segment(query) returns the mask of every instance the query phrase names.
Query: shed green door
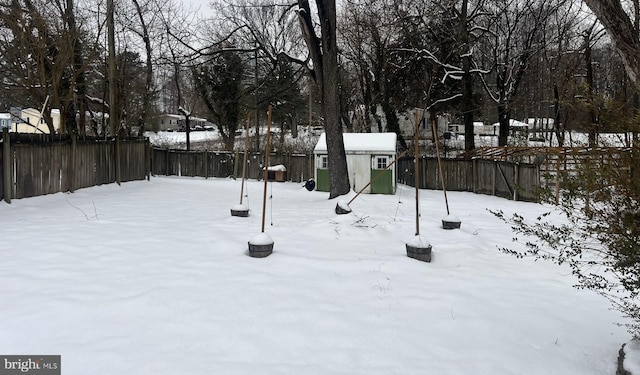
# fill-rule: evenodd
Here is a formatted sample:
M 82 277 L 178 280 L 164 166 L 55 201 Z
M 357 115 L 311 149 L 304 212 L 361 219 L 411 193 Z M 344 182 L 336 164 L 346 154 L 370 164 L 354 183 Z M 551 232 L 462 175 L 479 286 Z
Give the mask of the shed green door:
M 318 191 L 329 192 L 330 190 L 329 176 L 328 165 L 328 155 L 316 155 L 316 190 Z
M 394 194 L 393 168 L 385 169 L 391 162 L 391 155 L 376 155 L 372 157 L 371 181 L 370 192 L 373 194 Z

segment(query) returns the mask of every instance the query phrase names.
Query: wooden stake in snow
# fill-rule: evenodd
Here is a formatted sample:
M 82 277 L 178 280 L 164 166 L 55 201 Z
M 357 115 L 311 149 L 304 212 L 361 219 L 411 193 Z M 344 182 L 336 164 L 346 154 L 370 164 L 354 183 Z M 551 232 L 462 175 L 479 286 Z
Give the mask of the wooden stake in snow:
M 249 133 L 250 112 L 247 115 L 247 120 L 245 126 L 245 143 L 243 160 L 242 177 L 241 191 L 240 200 L 240 204 L 244 203 L 243 202 L 244 191 L 244 187 L 246 179 L 246 171 L 248 155 Z
M 263 258 L 269 256 L 272 252 L 274 243 L 268 234 L 265 233 L 265 224 L 266 204 L 268 180 L 269 152 L 270 154 L 270 132 L 272 113 L 272 107 L 270 104 L 268 110 L 267 131 L 265 151 L 264 181 L 263 201 L 262 210 L 262 218 L 261 233 L 255 236 L 248 242 L 249 250 L 249 256 L 256 258 Z
M 389 164 L 382 170 L 377 171 L 376 175 L 359 191 L 358 191 L 356 195 L 350 199 L 346 206 L 343 201 L 339 201 L 336 206 L 335 211 L 338 214 L 347 214 L 351 212 L 349 205 L 368 187 L 380 177 L 382 176 L 384 171 L 388 170 L 390 168 L 402 157 L 407 153 L 407 149 L 399 155 Z
M 270 104 L 268 108 L 267 132 L 266 136 L 265 155 L 265 163 L 263 176 L 264 182 L 263 196 L 262 217 L 262 225 L 261 232 L 264 232 L 265 224 L 266 202 L 267 193 L 268 175 L 269 160 L 270 148 L 270 131 L 272 116 L 272 107 Z
M 456 229 L 460 228 L 461 222 L 456 216 L 450 214 L 447 195 L 444 176 L 443 171 L 441 158 L 439 148 L 439 142 L 436 125 L 436 121 L 432 121 L 432 126 L 436 148 L 440 177 L 445 200 L 447 215 L 442 221 L 443 229 Z
M 432 247 L 427 239 L 420 235 L 419 220 L 419 177 L 418 179 L 419 169 L 418 163 L 419 161 L 419 142 L 418 144 L 419 124 L 418 114 L 416 110 L 415 119 L 414 150 L 415 156 L 415 167 L 414 174 L 416 205 L 416 235 L 406 242 L 406 252 L 408 257 L 425 262 L 431 262 L 431 257 Z
M 414 168 L 414 178 L 415 192 L 416 228 L 415 235 L 418 236 L 420 235 L 419 222 L 419 135 L 418 137 L 419 129 L 419 124 L 418 113 L 416 109 L 415 116 L 414 144 L 414 159 L 415 163 Z
M 244 189 L 246 181 L 246 169 L 248 153 L 249 134 L 248 130 L 250 118 L 250 113 L 247 114 L 247 120 L 245 128 L 245 145 L 243 162 L 242 177 L 240 197 L 240 203 L 231 208 L 231 215 L 241 217 L 247 217 L 249 213 L 249 209 L 248 205 L 244 204 L 243 205 Z

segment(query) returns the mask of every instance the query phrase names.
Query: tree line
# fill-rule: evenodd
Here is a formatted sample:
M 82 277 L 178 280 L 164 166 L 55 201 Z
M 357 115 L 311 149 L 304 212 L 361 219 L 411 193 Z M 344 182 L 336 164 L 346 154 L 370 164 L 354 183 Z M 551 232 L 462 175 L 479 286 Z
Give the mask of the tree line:
M 337 116 L 332 120 L 348 131 L 397 131 L 399 113 L 414 108 L 427 109 L 430 116 L 445 115 L 471 132 L 473 120 L 500 124 L 500 145 L 506 145 L 510 118 L 554 118 L 554 131 L 561 144 L 565 129 L 586 130 L 594 137 L 599 131 L 633 131 L 610 119 L 615 109 L 635 109 L 638 103 L 634 82 L 625 72 L 625 64 L 635 58 L 620 55 L 602 25 L 582 2 L 571 0 L 454 0 L 442 1 L 402 0 L 352 0 L 341 2 L 335 11 L 336 24 L 323 24 L 328 3 L 313 10 L 306 1 L 288 2 L 273 0 L 212 1 L 207 7 L 207 18 L 201 17 L 202 12 L 155 0 L 115 0 L 116 79 L 110 84 L 108 79 L 107 8 L 103 0 L 1 0 L 0 5 L 0 111 L 13 106 L 43 108 L 45 122 L 52 128 L 50 109 L 61 109 L 63 132 L 91 132 L 99 135 L 115 131 L 103 125 L 109 108 L 116 105 L 120 132 L 149 128 L 150 118 L 161 112 L 178 113 L 179 109 L 209 119 L 220 127 L 226 149 L 233 147 L 235 129 L 246 119 L 246 113 L 264 113 L 269 103 L 275 106 L 276 121 L 294 133 L 297 124 L 321 123 L 326 115 Z M 336 88 L 328 86 L 326 66 L 324 51 L 330 46 L 336 49 Z M 337 100 L 330 112 L 321 110 L 328 100 L 321 95 L 326 87 Z M 335 42 L 322 39 L 333 27 Z M 109 85 L 115 85 L 116 97 L 109 99 Z M 473 137 L 467 137 L 466 149 L 474 148 Z
M 614 0 L 588 0 L 592 10 L 578 0 L 374 0 L 321 1 L 245 0 L 215 0 L 206 5 L 206 12 L 156 0 L 0 0 L 0 111 L 13 107 L 34 107 L 43 110 L 43 118 L 53 133 L 52 108 L 61 110 L 61 131 L 95 135 L 140 134 L 154 128 L 152 119 L 160 113 L 176 113 L 207 118 L 218 127 L 225 149 L 233 149 L 238 129 L 248 122 L 255 128 L 252 147 L 260 148 L 260 125 L 270 104 L 274 109 L 274 121 L 284 131 L 296 132 L 299 124 L 324 126 L 328 141 L 331 169 L 340 175 L 334 183 L 347 190 L 344 160 L 341 132 L 391 131 L 399 134 L 401 147 L 407 147 L 399 128 L 399 115 L 420 108 L 431 117 L 423 119 L 425 125 L 440 115 L 465 126 L 465 150 L 474 149 L 473 122 L 499 123 L 499 145 L 507 145 L 511 118 L 553 119 L 553 134 L 561 146 L 567 129 L 588 131 L 590 144 L 595 144 L 599 131 L 637 132 L 637 126 L 624 117 L 638 108 L 635 49 L 639 18 Z M 605 17 L 619 17 L 604 23 Z

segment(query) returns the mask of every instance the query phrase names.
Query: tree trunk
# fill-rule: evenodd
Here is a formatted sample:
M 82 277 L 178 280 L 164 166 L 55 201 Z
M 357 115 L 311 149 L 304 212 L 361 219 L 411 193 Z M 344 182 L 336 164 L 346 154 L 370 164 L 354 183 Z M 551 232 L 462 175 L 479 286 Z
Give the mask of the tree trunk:
M 109 93 L 109 134 L 113 136 L 117 135 L 118 129 L 118 116 L 117 93 L 116 75 L 117 71 L 116 66 L 115 43 L 114 9 L 114 0 L 107 0 L 107 17 L 108 39 L 108 71 Z
M 499 133 L 498 142 L 499 146 L 507 146 L 508 141 L 510 112 L 504 104 L 498 104 L 497 108 L 499 120 Z
M 468 0 L 463 0 L 461 8 L 460 25 L 460 29 L 461 47 L 464 54 L 463 62 L 462 95 L 462 102 L 463 118 L 465 133 L 465 151 L 470 151 L 475 148 L 475 144 L 473 120 L 473 79 L 471 73 L 471 63 L 469 39 L 469 32 L 467 28 Z
M 321 35 L 319 39 L 315 33 L 308 0 L 299 0 L 300 10 L 298 14 L 306 44 L 307 44 L 313 64 L 312 76 L 319 89 L 322 105 L 327 146 L 330 190 L 330 199 L 346 194 L 350 191 L 350 188 L 342 128 L 340 120 L 340 108 L 338 84 L 339 74 L 337 57 L 338 49 L 336 38 L 336 7 L 335 0 L 316 0 L 316 5 L 320 22 Z
M 143 99 L 143 106 L 138 123 L 139 128 L 138 132 L 138 136 L 142 137 L 144 134 L 146 121 L 151 107 L 152 96 L 153 76 L 152 54 L 152 50 L 148 28 L 143 16 L 142 10 L 137 0 L 133 0 L 140 23 L 143 31 L 142 35 L 145 46 L 146 56 L 146 65 L 145 72 L 146 76 L 145 87 L 145 93 Z
M 564 144 L 564 129 L 561 128 L 560 121 L 561 118 L 560 113 L 560 105 L 559 90 L 557 84 L 558 83 L 554 83 L 554 130 L 556 134 L 558 141 L 558 146 L 563 148 Z
M 590 147 L 595 147 L 597 140 L 597 127 L 598 118 L 595 109 L 594 82 L 592 60 L 591 37 L 591 31 L 585 37 L 585 49 L 584 54 L 586 70 L 586 80 L 590 122 L 588 126 L 588 143 Z
M 636 29 L 619 0 L 585 0 L 585 2 L 593 12 L 606 30 L 608 35 L 613 39 L 622 59 L 628 75 L 637 86 L 640 85 L 640 40 Z

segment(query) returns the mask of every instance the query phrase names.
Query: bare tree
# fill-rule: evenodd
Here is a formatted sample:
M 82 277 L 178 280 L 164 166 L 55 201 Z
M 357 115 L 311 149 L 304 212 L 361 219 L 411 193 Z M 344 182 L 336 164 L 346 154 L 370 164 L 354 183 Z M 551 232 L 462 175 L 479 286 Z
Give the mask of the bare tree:
M 330 199 L 348 193 L 350 189 L 340 115 L 340 107 L 338 86 L 339 78 L 338 58 L 336 5 L 334 0 L 316 0 L 316 8 L 320 29 L 320 36 L 317 35 L 311 11 L 309 0 L 298 0 L 299 7 L 297 11 L 303 35 L 313 63 L 313 67 L 309 69 L 309 73 L 318 87 L 322 104 L 327 145 L 330 188 Z
M 635 84 L 640 86 L 640 35 L 639 31 L 640 15 L 640 7 L 638 1 L 632 1 L 632 16 L 628 13 L 621 0 L 584 0 L 585 2 L 603 25 L 607 32 L 614 42 L 623 59 L 626 70 L 630 78 Z
M 51 133 L 55 133 L 51 113 L 52 108 L 62 108 L 61 124 L 62 130 L 76 131 L 76 93 L 84 91 L 84 73 L 91 60 L 95 55 L 95 46 L 90 43 L 82 44 L 83 33 L 75 15 L 74 1 L 68 0 L 64 2 L 58 1 L 49 2 L 31 1 L 0 1 L 0 53 L 2 57 L 2 89 L 16 93 L 11 94 L 19 104 L 28 104 L 43 110 L 44 119 Z M 67 124 L 71 129 L 65 129 Z
M 494 84 L 489 84 L 484 76 L 483 78 L 484 87 L 496 106 L 499 124 L 499 145 L 503 146 L 507 144 L 512 105 L 517 96 L 531 61 L 551 40 L 545 40 L 544 31 L 549 20 L 556 12 L 560 3 L 555 0 L 534 1 L 530 0 L 523 1 L 515 0 L 501 0 L 492 3 L 491 10 L 493 15 L 491 32 L 492 36 L 489 49 L 492 65 L 491 69 L 494 79 Z
M 338 48 L 337 41 L 337 13 L 335 0 L 317 0 L 313 10 L 308 0 L 300 0 L 294 4 L 281 4 L 268 0 L 259 0 L 252 3 L 244 2 L 224 5 L 232 8 L 237 17 L 228 17 L 233 23 L 232 27 L 227 27 L 228 33 L 218 44 L 225 42 L 231 38 L 244 32 L 245 51 L 252 51 L 257 48 L 275 64 L 282 58 L 303 66 L 308 75 L 318 88 L 322 110 L 324 126 L 327 140 L 330 188 L 330 199 L 350 192 L 340 115 Z M 290 38 L 289 25 L 292 18 L 291 10 L 295 10 L 295 15 L 301 28 L 306 50 L 299 49 L 299 38 Z M 274 17 L 267 23 L 257 23 L 253 20 L 262 20 L 262 17 L 248 17 L 249 14 L 259 14 L 275 9 L 280 16 Z M 255 43 L 254 49 L 248 47 Z M 301 53 L 309 57 L 300 57 Z

